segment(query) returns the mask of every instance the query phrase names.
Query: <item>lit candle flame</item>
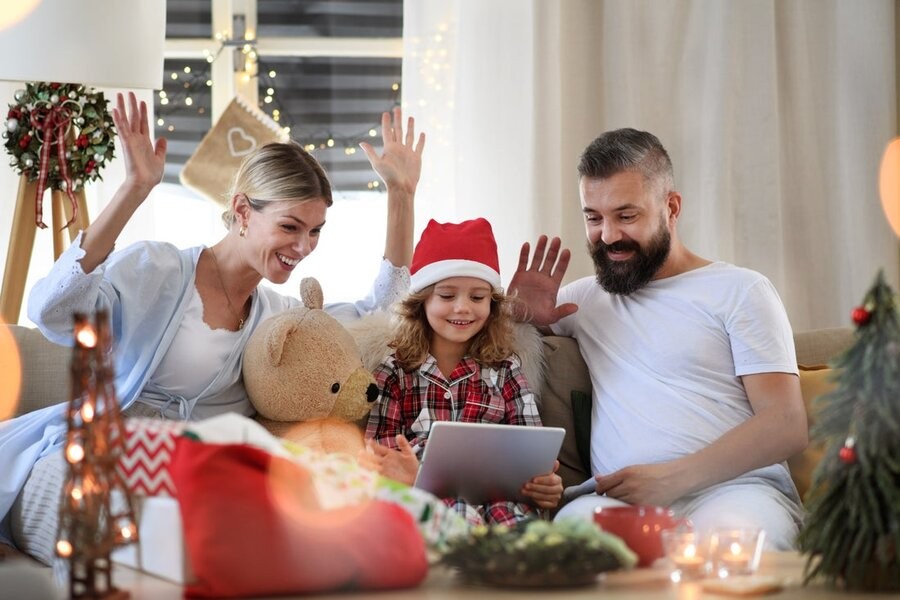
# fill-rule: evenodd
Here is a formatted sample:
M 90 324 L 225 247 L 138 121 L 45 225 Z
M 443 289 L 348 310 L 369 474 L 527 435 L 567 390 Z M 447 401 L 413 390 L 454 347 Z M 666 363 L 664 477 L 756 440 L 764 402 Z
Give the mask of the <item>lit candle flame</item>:
M 690 558 L 696 556 L 696 546 L 693 544 L 688 544 L 684 549 L 684 556 Z
M 741 554 L 741 548 L 740 544 L 736 542 L 732 542 L 730 546 L 730 551 L 733 555 L 737 556 L 737 555 Z
M 124 539 L 129 539 L 133 536 L 132 535 L 131 525 L 127 525 L 121 528 L 121 534 Z
M 95 413 L 93 405 L 91 402 L 86 402 L 83 406 L 81 411 L 82 417 L 84 422 L 88 423 L 92 422 Z
M 81 488 L 79 487 L 74 487 L 72 490 L 71 494 L 72 498 L 76 500 L 77 501 L 81 500 L 83 497 L 83 492 Z
M 69 557 L 72 552 L 72 545 L 66 540 L 59 540 L 56 545 L 57 553 L 62 557 Z

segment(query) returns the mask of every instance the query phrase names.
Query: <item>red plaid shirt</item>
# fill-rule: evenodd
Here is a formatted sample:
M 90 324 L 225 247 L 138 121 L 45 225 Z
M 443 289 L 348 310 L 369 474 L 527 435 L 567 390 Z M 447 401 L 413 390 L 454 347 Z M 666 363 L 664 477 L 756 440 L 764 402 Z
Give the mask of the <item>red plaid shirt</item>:
M 456 421 L 538 426 L 542 425 L 534 397 L 525 379 L 518 359 L 514 357 L 507 359 L 497 368 L 482 366 L 470 357 L 465 357 L 446 379 L 439 370 L 435 359 L 430 354 L 418 370 L 406 371 L 397 366 L 393 354 L 375 370 L 374 374 L 380 393 L 371 411 L 366 432 L 366 438 L 373 438 L 382 445 L 396 449 L 395 434 L 402 434 L 413 444 L 426 445 L 432 423 L 439 421 Z M 473 524 L 511 523 L 534 514 L 535 508 L 525 504 L 512 502 L 497 502 L 480 506 L 472 506 L 457 498 L 448 498 L 443 500 Z

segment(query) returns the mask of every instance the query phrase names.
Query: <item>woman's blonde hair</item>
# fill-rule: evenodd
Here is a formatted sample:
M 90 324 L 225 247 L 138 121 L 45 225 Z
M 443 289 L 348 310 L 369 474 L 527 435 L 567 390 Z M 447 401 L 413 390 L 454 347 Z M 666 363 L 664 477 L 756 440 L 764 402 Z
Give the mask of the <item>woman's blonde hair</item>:
M 329 207 L 333 204 L 331 184 L 324 170 L 318 161 L 301 146 L 294 141 L 283 143 L 271 143 L 263 145 L 251 153 L 243 160 L 234 177 L 229 193 L 229 209 L 223 213 L 222 219 L 228 229 L 235 223 L 235 215 L 230 206 L 230 201 L 236 194 L 245 194 L 252 209 L 259 211 L 270 202 L 289 200 L 305 201 L 312 200 L 324 200 Z
M 407 371 L 414 370 L 423 364 L 429 351 L 431 338 L 434 332 L 428 322 L 425 311 L 425 302 L 433 292 L 434 284 L 418 292 L 409 294 L 396 308 L 397 322 L 389 346 L 394 349 L 396 364 Z M 513 339 L 511 303 L 508 297 L 501 291 L 494 289 L 491 294 L 490 312 L 484 327 L 470 340 L 467 355 L 480 364 L 491 367 L 497 367 L 513 354 Z

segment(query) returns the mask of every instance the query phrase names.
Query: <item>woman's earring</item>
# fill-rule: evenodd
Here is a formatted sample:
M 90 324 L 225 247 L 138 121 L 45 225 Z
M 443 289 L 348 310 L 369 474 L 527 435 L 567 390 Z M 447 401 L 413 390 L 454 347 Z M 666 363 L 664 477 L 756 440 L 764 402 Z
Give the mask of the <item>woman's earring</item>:
M 239 236 L 241 237 L 245 237 L 247 229 L 246 226 L 244 226 L 242 225 L 239 230 Z

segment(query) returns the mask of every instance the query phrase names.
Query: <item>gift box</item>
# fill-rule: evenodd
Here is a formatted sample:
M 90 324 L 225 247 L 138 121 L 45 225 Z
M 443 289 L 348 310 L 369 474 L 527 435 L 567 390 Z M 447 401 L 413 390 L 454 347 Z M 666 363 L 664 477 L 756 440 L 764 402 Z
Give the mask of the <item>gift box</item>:
M 115 562 L 182 585 L 191 583 L 194 579 L 185 544 L 179 505 L 175 498 L 164 496 L 146 497 L 138 501 L 139 525 L 137 543 L 122 547 L 113 551 L 111 559 Z
M 175 496 L 175 489 L 169 467 L 175 448 L 175 440 L 185 428 L 186 423 L 148 418 L 128 418 L 124 423 L 126 436 L 123 453 L 118 462 L 119 471 L 129 491 L 136 496 Z

